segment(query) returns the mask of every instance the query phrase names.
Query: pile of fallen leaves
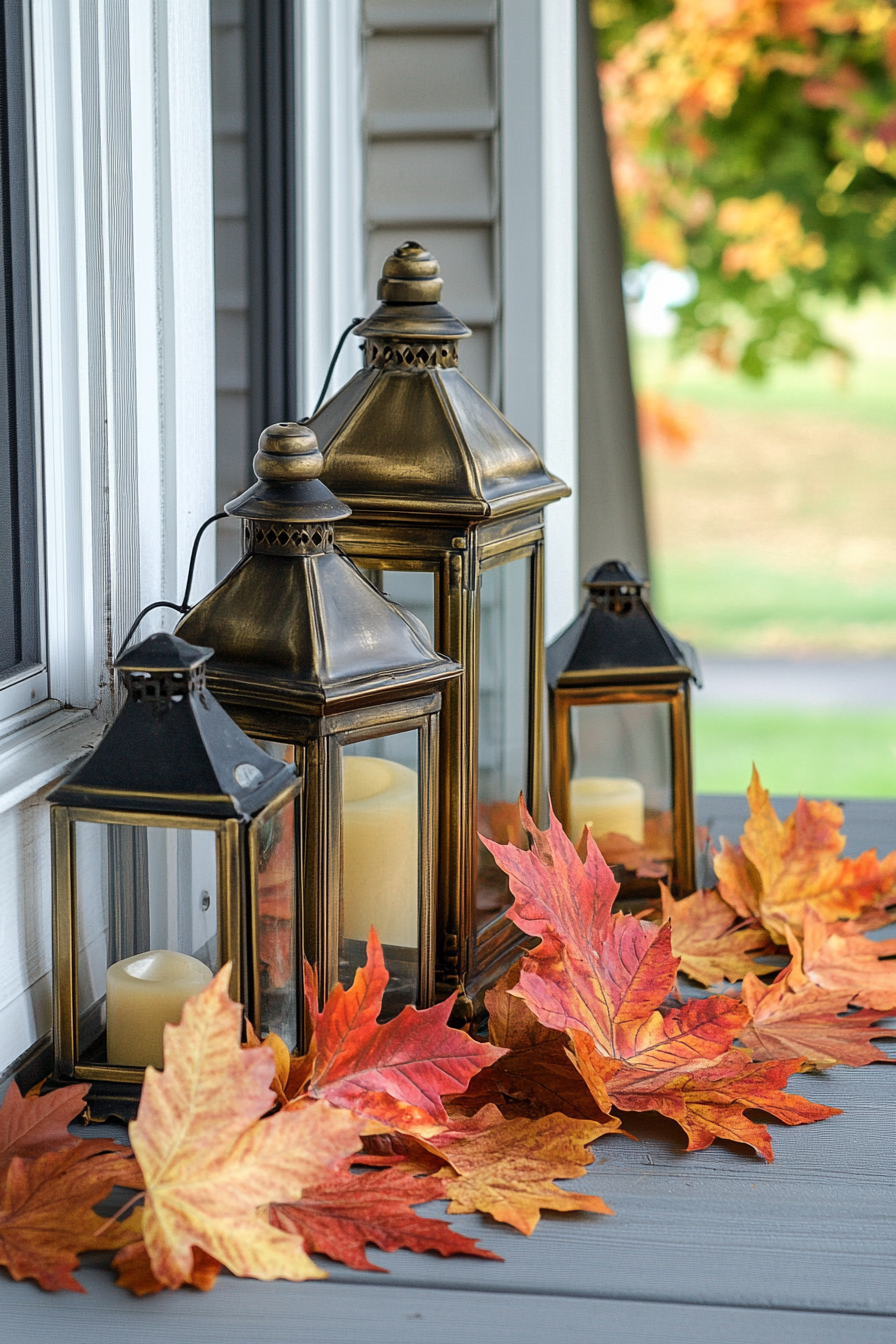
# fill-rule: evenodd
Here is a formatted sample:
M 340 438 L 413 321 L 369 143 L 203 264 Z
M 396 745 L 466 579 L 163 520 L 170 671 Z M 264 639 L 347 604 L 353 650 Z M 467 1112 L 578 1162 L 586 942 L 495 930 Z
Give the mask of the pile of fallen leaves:
M 874 1025 L 896 1003 L 896 941 L 872 943 L 863 932 L 886 923 L 896 898 L 896 855 L 840 860 L 842 814 L 832 804 L 804 802 L 781 824 L 755 776 L 750 792 L 751 817 L 739 848 L 725 843 L 716 861 L 719 889 L 664 904 L 662 925 L 612 910 L 618 887 L 590 835 L 581 858 L 554 818 L 543 833 L 521 809 L 531 848 L 485 841 L 515 896 L 509 917 L 537 943 L 488 995 L 489 1042 L 447 1026 L 453 1001 L 378 1022 L 388 976 L 376 934 L 351 988 L 336 987 L 321 1012 L 312 970 L 306 968 L 307 999 L 314 1030 L 308 1054 L 295 1058 L 275 1035 L 260 1042 L 227 993 L 228 966 L 185 1007 L 180 1025 L 165 1027 L 165 1070 L 148 1069 L 129 1149 L 105 1138 L 78 1139 L 67 1128 L 84 1109 L 85 1085 L 23 1097 L 13 1083 L 0 1110 L 0 1259 L 15 1279 L 32 1278 L 45 1288 L 84 1291 L 72 1274 L 86 1251 L 113 1251 L 117 1282 L 139 1296 L 188 1284 L 208 1291 L 223 1266 L 237 1277 L 301 1280 L 326 1276 L 312 1254 L 371 1271 L 366 1246 L 501 1258 L 413 1206 L 444 1198 L 448 1214 L 482 1212 L 529 1235 L 544 1210 L 612 1213 L 599 1197 L 556 1186 L 556 1179 L 581 1177 L 593 1159 L 589 1144 L 619 1130 L 625 1113 L 655 1111 L 677 1122 L 694 1150 L 721 1138 L 746 1144 L 771 1161 L 769 1131 L 745 1112 L 762 1112 L 794 1126 L 839 1113 L 781 1090 L 797 1070 L 885 1058 L 870 1038 L 894 1033 Z M 681 999 L 677 989 L 678 964 L 686 975 L 723 992 Z M 776 975 L 767 958 L 786 945 L 792 960 Z

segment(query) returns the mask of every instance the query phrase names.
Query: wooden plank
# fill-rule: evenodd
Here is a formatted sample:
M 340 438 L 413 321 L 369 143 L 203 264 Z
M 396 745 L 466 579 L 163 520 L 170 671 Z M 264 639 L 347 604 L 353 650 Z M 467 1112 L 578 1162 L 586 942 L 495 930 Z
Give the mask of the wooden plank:
M 588 1297 L 441 1290 L 422 1287 L 399 1289 L 384 1279 L 377 1284 L 285 1283 L 260 1284 L 221 1279 L 209 1298 L 188 1290 L 137 1300 L 111 1286 L 111 1279 L 99 1270 L 85 1270 L 82 1275 L 90 1295 L 46 1295 L 24 1284 L 2 1295 L 4 1335 L 18 1344 L 44 1344 L 49 1337 L 71 1344 L 150 1344 L 189 1341 L 193 1344 L 242 1344 L 262 1340 L 295 1340 L 315 1344 L 456 1344 L 467 1337 L 478 1344 L 527 1344 L 550 1340 L 554 1344 L 582 1344 L 586 1341 L 623 1339 L 634 1344 L 669 1344 L 669 1340 L 686 1339 L 691 1344 L 779 1344 L 782 1338 L 793 1344 L 892 1344 L 893 1319 L 877 1316 L 699 1306 L 612 1299 L 597 1303 Z

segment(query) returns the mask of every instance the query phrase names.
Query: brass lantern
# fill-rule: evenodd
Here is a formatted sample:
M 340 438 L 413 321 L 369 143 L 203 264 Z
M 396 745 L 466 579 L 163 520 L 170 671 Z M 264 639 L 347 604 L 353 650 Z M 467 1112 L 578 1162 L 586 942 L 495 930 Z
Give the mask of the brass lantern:
M 689 894 L 695 888 L 695 835 L 690 730 L 690 682 L 701 683 L 695 650 L 672 636 L 655 617 L 645 596 L 646 583 L 621 561 L 609 561 L 592 570 L 583 582 L 589 594 L 580 614 L 551 644 L 546 653 L 550 734 L 550 790 L 555 812 L 576 843 L 587 823 L 609 863 L 621 866 L 621 900 L 656 899 L 658 877 L 665 877 L 675 895 Z
M 168 633 L 156 633 L 123 655 L 116 665 L 127 689 L 123 708 L 91 755 L 50 795 L 53 850 L 53 955 L 54 1083 L 90 1081 L 92 1114 L 133 1114 L 146 1064 L 160 1066 L 163 1022 L 179 1020 L 182 1006 L 225 962 L 232 962 L 231 995 L 246 1005 L 255 1023 L 295 1038 L 298 1018 L 295 979 L 297 940 L 294 826 L 295 801 L 302 787 L 293 766 L 270 756 L 241 732 L 207 690 L 204 671 L 212 649 L 195 647 Z M 258 932 L 276 906 L 283 965 L 268 965 Z
M 407 243 L 386 259 L 377 293 L 381 306 L 354 331 L 364 339 L 365 365 L 311 420 L 325 457 L 323 479 L 352 509 L 351 517 L 336 523 L 338 544 L 391 596 L 420 616 L 432 635 L 437 650 L 464 666 L 464 679 L 446 688 L 440 732 L 438 919 L 438 996 L 464 986 L 457 1010 L 469 1018 L 481 1005 L 483 991 L 515 957 L 522 934 L 503 917 L 510 898 L 506 879 L 477 838 L 478 830 L 496 839 L 521 841 L 517 800 L 522 791 L 536 816 L 542 811 L 543 619 L 543 507 L 570 491 L 545 469 L 537 453 L 458 369 L 458 340 L 471 332 L 439 302 L 442 286 L 437 261 L 417 243 Z
M 215 638 L 208 683 L 242 729 L 281 752 L 293 752 L 304 781 L 303 858 L 304 952 L 316 967 L 322 997 L 338 982 L 348 985 L 363 962 L 370 926 L 376 926 L 391 977 L 383 1007 L 391 1017 L 407 1003 L 425 1006 L 433 1002 L 435 919 L 433 892 L 436 826 L 437 726 L 443 687 L 461 675 L 459 666 L 435 653 L 425 629 L 415 618 L 384 597 L 334 545 L 333 524 L 350 512 L 318 479 L 323 462 L 312 430 L 290 422 L 264 430 L 254 462 L 258 482 L 226 508 L 244 521 L 245 555 L 228 576 L 182 620 L 178 630 L 190 640 Z

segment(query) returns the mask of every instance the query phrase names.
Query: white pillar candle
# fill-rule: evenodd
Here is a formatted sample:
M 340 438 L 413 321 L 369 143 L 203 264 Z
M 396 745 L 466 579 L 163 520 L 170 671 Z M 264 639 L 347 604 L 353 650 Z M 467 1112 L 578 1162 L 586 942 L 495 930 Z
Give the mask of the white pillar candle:
M 163 949 L 137 954 L 113 964 L 106 972 L 107 1060 L 110 1064 L 144 1067 L 151 1064 L 160 1069 L 163 1065 L 163 1028 L 166 1022 L 179 1023 L 184 1002 L 205 988 L 212 978 L 212 971 L 195 957 Z
M 627 778 L 599 777 L 588 777 L 570 780 L 570 816 L 569 835 L 576 844 L 586 824 L 590 827 L 595 838 L 614 832 L 640 843 L 644 842 L 644 813 L 645 795 L 643 787 L 639 781 Z
M 372 924 L 382 943 L 405 947 L 418 946 L 418 855 L 419 849 L 418 774 L 406 766 L 376 757 L 344 756 L 343 795 L 343 905 L 345 938 L 366 942 Z

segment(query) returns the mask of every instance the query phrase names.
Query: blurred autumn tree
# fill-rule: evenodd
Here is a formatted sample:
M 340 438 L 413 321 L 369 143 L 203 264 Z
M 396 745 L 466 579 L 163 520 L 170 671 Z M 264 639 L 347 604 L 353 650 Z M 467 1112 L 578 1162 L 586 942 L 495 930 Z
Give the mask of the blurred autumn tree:
M 655 260 L 696 271 L 700 292 L 681 312 L 678 352 L 700 349 L 718 364 L 760 379 L 779 360 L 806 360 L 821 349 L 847 355 L 825 332 L 820 297 L 836 296 L 855 303 L 866 290 L 889 291 L 896 276 L 896 7 L 887 0 L 592 0 L 592 17 L 599 34 L 602 84 L 615 181 L 631 263 Z

